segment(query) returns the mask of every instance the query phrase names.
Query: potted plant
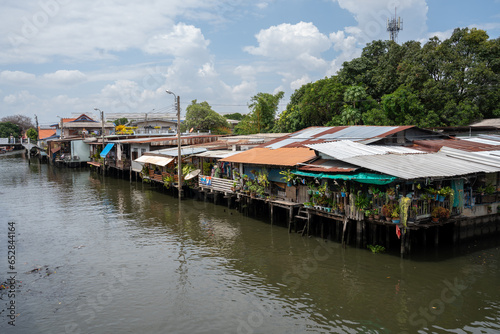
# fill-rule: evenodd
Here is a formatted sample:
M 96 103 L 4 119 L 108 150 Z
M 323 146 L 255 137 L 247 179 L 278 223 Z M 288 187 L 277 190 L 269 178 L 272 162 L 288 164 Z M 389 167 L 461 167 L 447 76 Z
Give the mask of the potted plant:
M 373 210 L 372 208 L 373 217 L 375 220 L 379 220 L 380 218 L 380 210 L 378 208 L 374 208 Z
M 443 221 L 449 218 L 450 216 L 450 210 L 441 206 L 435 206 L 431 213 L 432 221 L 435 222 Z
M 295 176 L 290 169 L 285 170 L 281 171 L 280 170 L 279 174 L 282 175 L 281 180 L 285 181 L 287 184 L 287 186 L 291 186 L 295 178 Z
M 400 215 L 399 208 L 395 206 L 391 214 L 392 220 L 392 222 L 396 224 L 400 223 Z
M 311 208 L 313 203 L 311 202 L 304 202 L 303 204 L 305 208 Z
M 387 196 L 389 200 L 394 200 L 395 198 L 395 192 L 394 188 L 388 188 L 386 192 L 386 196 Z
M 342 184 L 340 191 L 341 191 L 341 195 L 342 197 L 346 197 L 346 190 L 347 188 L 345 184 L 343 186 Z
M 392 216 L 393 206 L 392 204 L 384 204 L 382 207 L 382 215 L 387 219 L 385 220 L 390 221 L 392 220 Z

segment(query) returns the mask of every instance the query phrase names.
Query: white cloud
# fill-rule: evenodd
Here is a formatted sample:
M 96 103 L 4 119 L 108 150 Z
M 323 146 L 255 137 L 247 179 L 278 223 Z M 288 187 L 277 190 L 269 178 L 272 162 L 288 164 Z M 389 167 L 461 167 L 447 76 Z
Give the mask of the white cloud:
M 387 30 L 387 19 L 393 17 L 397 7 L 397 16 L 403 18 L 403 30 L 400 34 L 400 40 L 409 40 L 416 39 L 420 36 L 427 30 L 426 21 L 428 8 L 426 0 L 394 0 L 390 1 L 384 0 L 332 0 L 338 3 L 340 7 L 352 13 L 359 25 L 352 27 L 346 27 L 344 31 L 350 35 L 354 36 L 356 40 L 362 47 L 374 40 L 382 39 L 386 41 L 389 37 Z
M 300 78 L 291 82 L 290 85 L 290 87 L 294 90 L 298 89 L 302 86 L 312 81 L 308 75 L 305 75 Z
M 267 8 L 269 4 L 266 2 L 261 2 L 256 5 L 259 9 L 263 9 Z
M 171 32 L 164 34 L 154 36 L 148 40 L 148 42 L 144 47 L 145 51 L 151 54 L 161 54 L 172 55 L 178 57 L 200 57 L 199 53 L 206 54 L 209 43 L 209 41 L 205 39 L 200 29 L 193 26 L 181 23 L 174 26 Z
M 8 104 L 11 105 L 24 105 L 35 102 L 39 99 L 38 98 L 30 93 L 26 90 L 23 90 L 16 94 L 10 94 L 4 97 L 3 101 Z
M 251 54 L 277 59 L 293 59 L 301 56 L 305 54 L 315 58 L 320 57 L 320 54 L 330 48 L 331 43 L 326 35 L 322 34 L 312 23 L 300 22 L 294 25 L 286 23 L 271 27 L 260 31 L 256 36 L 259 45 L 257 47 L 253 46 L 248 46 L 243 49 Z
M 48 79 L 48 80 L 57 84 L 68 85 L 72 85 L 76 84 L 81 83 L 87 80 L 87 78 L 85 74 L 78 70 L 59 70 L 53 73 L 48 73 L 44 75 L 44 78 Z
M 8 83 L 23 84 L 33 84 L 36 79 L 36 77 L 34 74 L 28 73 L 21 71 L 11 71 L 5 70 L 7 71 L 2 71 L 0 74 L 0 80 Z
M 217 20 L 216 15 L 203 15 L 212 12 L 217 13 L 216 8 L 222 0 L 171 0 L 166 6 L 163 0 L 146 0 L 138 2 L 120 2 L 116 1 L 94 2 L 90 6 L 88 2 L 53 0 L 49 0 L 20 5 L 15 0 L 5 0 L 0 15 L 0 29 L 4 32 L 0 37 L 0 58 L 3 63 L 18 62 L 33 62 L 37 63 L 50 61 L 54 57 L 73 60 L 113 59 L 115 53 L 135 49 L 143 49 L 152 36 L 160 36 L 173 27 L 175 19 L 181 15 L 189 16 L 194 11 L 199 19 Z M 48 8 L 48 3 L 56 5 Z

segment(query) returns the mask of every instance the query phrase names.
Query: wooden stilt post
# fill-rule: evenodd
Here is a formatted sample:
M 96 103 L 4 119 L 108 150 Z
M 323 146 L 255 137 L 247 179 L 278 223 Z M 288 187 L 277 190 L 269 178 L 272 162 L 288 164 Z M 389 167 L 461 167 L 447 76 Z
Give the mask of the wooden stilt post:
M 274 206 L 272 202 L 268 205 L 270 205 L 270 213 L 271 221 L 271 225 L 273 225 L 274 215 Z
M 344 248 L 345 246 L 345 242 L 344 244 L 345 238 L 345 233 L 347 225 L 348 219 L 346 215 L 344 218 L 343 224 L 342 235 L 342 239 L 341 243 Z
M 362 239 L 363 230 L 362 232 L 363 226 L 363 222 L 359 220 L 357 221 L 356 236 L 356 247 L 359 248 L 361 247 Z

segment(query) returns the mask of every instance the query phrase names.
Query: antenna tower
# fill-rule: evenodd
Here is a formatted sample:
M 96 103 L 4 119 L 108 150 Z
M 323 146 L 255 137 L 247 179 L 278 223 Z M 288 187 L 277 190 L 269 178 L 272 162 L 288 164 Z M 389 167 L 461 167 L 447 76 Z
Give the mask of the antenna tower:
M 398 34 L 400 30 L 403 30 L 403 20 L 399 17 L 397 17 L 396 12 L 396 8 L 395 11 L 395 15 L 394 17 L 390 19 L 388 17 L 387 22 L 387 31 L 389 32 L 391 41 L 397 42 L 397 40 Z

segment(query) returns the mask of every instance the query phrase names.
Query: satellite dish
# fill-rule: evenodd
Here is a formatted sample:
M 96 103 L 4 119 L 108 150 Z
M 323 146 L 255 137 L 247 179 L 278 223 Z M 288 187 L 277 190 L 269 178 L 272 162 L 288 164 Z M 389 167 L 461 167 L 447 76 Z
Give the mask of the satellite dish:
M 197 176 L 201 171 L 200 169 L 195 169 L 197 170 L 192 171 L 185 176 L 184 180 L 189 180 Z

